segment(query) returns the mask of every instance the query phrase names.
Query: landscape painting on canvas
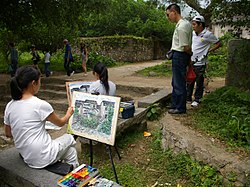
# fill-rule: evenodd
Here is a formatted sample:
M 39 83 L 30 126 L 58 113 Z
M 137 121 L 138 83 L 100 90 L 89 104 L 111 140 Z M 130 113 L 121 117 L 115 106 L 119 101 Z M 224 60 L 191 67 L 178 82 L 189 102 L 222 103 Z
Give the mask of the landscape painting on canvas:
M 89 92 L 89 88 L 92 82 L 85 82 L 81 81 L 77 81 L 75 82 L 66 82 L 66 86 L 67 96 L 69 104 L 70 105 L 72 97 L 73 91 L 77 91 L 87 93 Z
M 110 145 L 114 145 L 115 141 L 116 129 L 118 118 L 120 99 L 119 97 L 108 96 L 104 95 L 94 95 L 87 93 L 75 91 L 74 90 L 71 104 L 74 108 L 74 113 L 71 117 L 69 121 L 68 129 L 68 133 L 74 134 L 83 137 L 100 142 Z

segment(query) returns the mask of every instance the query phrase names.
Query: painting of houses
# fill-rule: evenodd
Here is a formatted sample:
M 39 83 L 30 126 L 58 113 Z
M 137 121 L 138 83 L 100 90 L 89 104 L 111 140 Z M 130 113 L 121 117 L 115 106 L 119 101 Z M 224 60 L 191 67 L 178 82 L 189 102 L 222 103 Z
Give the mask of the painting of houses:
M 73 92 L 73 91 L 77 91 L 87 93 L 89 92 L 89 88 L 92 82 L 87 82 L 78 81 L 74 82 L 66 82 L 66 88 L 67 94 L 69 105 L 70 105 Z
M 116 129 L 118 117 L 120 101 L 120 97 L 116 97 L 101 95 L 94 95 L 87 93 L 77 91 L 73 91 L 72 100 L 71 104 L 74 108 L 74 113 L 71 117 L 69 121 L 68 129 L 68 133 L 74 134 L 79 136 L 100 142 L 111 145 L 114 145 L 115 139 Z

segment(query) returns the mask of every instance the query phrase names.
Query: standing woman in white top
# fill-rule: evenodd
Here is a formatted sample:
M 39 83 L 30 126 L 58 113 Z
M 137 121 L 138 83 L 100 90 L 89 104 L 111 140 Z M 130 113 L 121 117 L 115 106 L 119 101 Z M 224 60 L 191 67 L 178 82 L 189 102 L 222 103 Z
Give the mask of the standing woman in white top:
M 32 66 L 23 66 L 17 70 L 15 77 L 12 78 L 10 84 L 11 94 L 12 100 L 6 105 L 4 116 L 4 124 L 5 133 L 7 137 L 13 138 L 16 148 L 23 158 L 24 162 L 28 164 L 29 167 L 36 168 L 42 168 L 55 163 L 60 160 L 77 167 L 79 165 L 76 150 L 74 146 L 76 143 L 72 135 L 66 134 L 54 140 L 51 137 L 45 129 L 45 122 L 49 121 L 60 127 L 65 125 L 73 113 L 73 108 L 69 107 L 64 117 L 59 118 L 49 103 L 35 96 L 38 92 L 40 88 L 40 71 Z
M 106 67 L 103 63 L 100 62 L 96 64 L 93 69 L 93 75 L 96 77 L 97 81 L 93 82 L 90 86 L 90 93 L 100 95 L 98 94 L 105 95 L 115 96 L 116 92 L 116 86 L 113 82 L 108 80 L 108 71 Z

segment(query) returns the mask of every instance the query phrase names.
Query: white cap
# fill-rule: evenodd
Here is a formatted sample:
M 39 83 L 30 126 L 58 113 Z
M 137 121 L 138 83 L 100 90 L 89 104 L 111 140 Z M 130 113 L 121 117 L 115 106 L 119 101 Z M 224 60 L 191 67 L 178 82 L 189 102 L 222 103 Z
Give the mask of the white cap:
M 197 15 L 199 16 L 195 16 L 192 20 L 192 21 L 201 22 L 205 23 L 205 20 L 203 16 Z

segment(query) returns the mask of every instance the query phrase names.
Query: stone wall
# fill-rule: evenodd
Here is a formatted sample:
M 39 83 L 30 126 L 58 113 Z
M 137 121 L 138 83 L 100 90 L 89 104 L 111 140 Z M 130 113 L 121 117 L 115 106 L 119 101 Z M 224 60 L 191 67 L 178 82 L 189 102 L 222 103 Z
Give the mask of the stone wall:
M 241 39 L 233 40 L 229 41 L 228 46 L 228 64 L 226 78 L 226 85 L 229 86 L 234 86 L 248 90 L 250 89 L 250 73 L 249 69 L 250 63 L 250 40 L 245 39 L 239 40 Z
M 87 45 L 88 49 L 88 51 L 92 52 L 96 52 L 103 55 L 110 57 L 117 61 L 133 62 L 146 61 L 152 60 L 155 59 L 161 59 L 165 57 L 165 52 L 164 48 L 159 42 L 155 42 L 152 40 L 139 37 L 129 36 L 111 36 L 109 37 L 105 37 L 85 38 L 81 38 L 79 42 L 83 42 Z

